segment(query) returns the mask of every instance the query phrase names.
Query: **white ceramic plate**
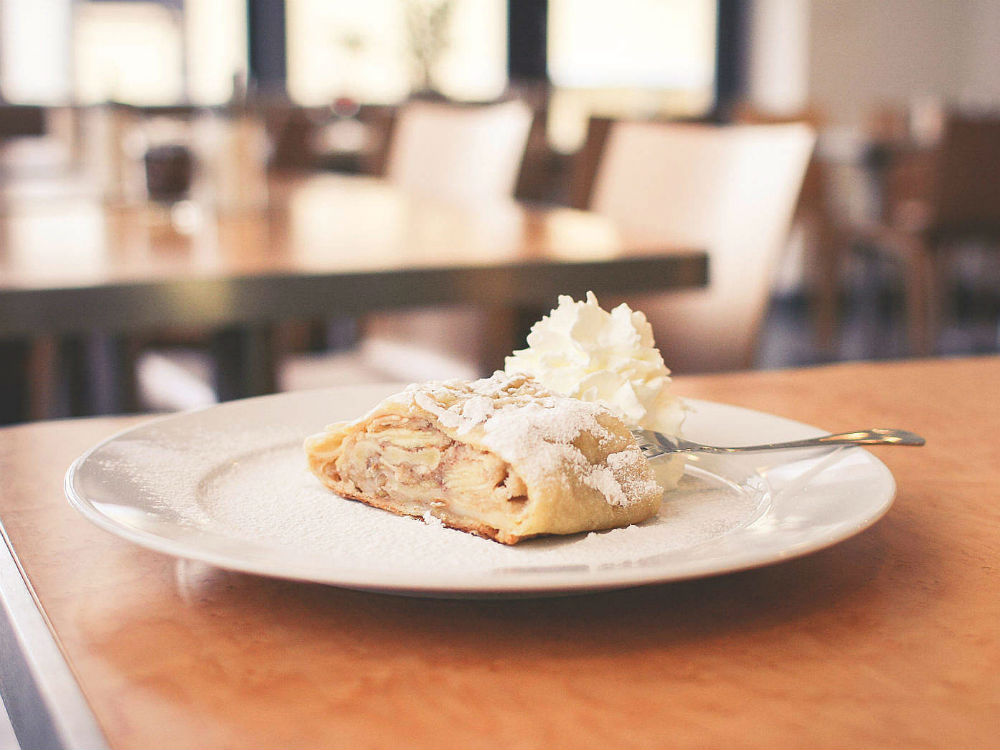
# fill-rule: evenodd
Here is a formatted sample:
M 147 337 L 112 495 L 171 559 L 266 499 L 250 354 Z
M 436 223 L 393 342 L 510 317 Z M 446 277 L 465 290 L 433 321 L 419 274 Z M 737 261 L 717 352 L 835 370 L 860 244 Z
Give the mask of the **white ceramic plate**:
M 240 571 L 366 589 L 436 596 L 531 595 L 633 586 L 723 573 L 776 562 L 823 548 L 851 536 L 875 522 L 890 507 L 896 486 L 886 466 L 860 447 L 721 456 L 694 456 L 689 461 L 679 490 L 669 493 L 658 516 L 640 525 L 605 532 L 529 540 L 512 547 L 375 509 L 331 494 L 308 472 L 301 447 L 303 438 L 331 422 L 360 415 L 396 386 L 361 386 L 284 394 L 244 400 L 156 419 L 110 437 L 76 460 L 67 473 L 65 486 L 70 502 L 92 522 L 137 544 L 175 556 Z M 684 432 L 693 439 L 720 444 L 757 443 L 812 436 L 823 431 L 772 415 L 704 401 L 692 401 Z

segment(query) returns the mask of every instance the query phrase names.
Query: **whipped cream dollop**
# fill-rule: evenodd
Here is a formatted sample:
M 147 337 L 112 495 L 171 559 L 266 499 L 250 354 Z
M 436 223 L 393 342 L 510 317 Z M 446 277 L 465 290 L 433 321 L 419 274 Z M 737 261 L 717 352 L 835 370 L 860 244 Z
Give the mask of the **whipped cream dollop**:
M 595 295 L 589 291 L 585 301 L 577 302 L 565 295 L 558 297 L 558 306 L 534 325 L 527 339 L 528 348 L 514 352 L 506 358 L 505 370 L 508 374 L 523 373 L 532 375 L 546 387 L 562 395 L 605 404 L 629 425 L 636 425 L 671 435 L 679 434 L 684 412 L 682 401 L 672 393 L 670 373 L 655 345 L 651 326 L 642 312 L 632 310 L 624 303 L 609 312 L 601 308 Z

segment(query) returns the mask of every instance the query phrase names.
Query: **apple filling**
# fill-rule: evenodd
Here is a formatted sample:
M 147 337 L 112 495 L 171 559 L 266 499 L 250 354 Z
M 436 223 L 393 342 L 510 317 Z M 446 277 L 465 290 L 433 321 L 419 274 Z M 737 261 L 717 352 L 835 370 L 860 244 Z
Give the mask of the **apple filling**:
M 450 525 L 473 527 L 474 531 L 492 537 L 526 511 L 527 493 L 525 484 L 506 462 L 494 454 L 454 440 L 436 428 L 425 418 L 389 414 L 373 418 L 363 430 L 347 435 L 336 459 L 325 466 L 324 472 L 329 479 L 344 488 L 346 494 L 366 498 L 371 504 L 402 514 L 426 517 L 428 513 Z

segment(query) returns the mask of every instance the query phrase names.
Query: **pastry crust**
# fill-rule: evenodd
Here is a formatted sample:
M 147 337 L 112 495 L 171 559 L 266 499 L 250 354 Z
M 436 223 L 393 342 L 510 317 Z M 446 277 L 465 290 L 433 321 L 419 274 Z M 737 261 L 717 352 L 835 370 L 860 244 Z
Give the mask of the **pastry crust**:
M 304 442 L 310 469 L 324 484 L 339 495 L 399 514 L 416 516 L 508 544 L 542 534 L 565 534 L 624 526 L 647 519 L 657 513 L 664 492 L 624 423 L 602 405 L 553 394 L 528 375 L 499 373 L 479 381 L 450 381 L 417 385 L 388 398 L 359 420 L 334 424 Z

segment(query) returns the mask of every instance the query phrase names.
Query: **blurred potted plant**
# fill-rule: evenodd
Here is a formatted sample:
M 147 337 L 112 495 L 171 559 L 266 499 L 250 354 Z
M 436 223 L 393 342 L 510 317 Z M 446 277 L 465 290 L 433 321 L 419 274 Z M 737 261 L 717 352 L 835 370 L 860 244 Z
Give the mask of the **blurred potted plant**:
M 413 96 L 420 98 L 435 98 L 440 96 L 434 85 L 434 70 L 449 43 L 448 28 L 451 15 L 454 5 L 453 0 L 404 0 L 406 27 L 411 58 Z

